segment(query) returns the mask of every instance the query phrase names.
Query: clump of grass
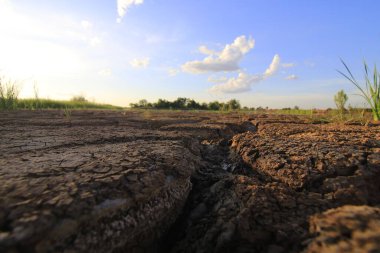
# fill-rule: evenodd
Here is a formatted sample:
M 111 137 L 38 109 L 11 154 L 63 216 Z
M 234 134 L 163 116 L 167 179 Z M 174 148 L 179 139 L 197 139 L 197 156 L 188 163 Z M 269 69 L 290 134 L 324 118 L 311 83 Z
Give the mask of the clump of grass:
M 358 122 L 362 125 L 364 125 L 368 124 L 370 118 L 369 117 L 366 113 L 366 111 L 369 109 L 361 108 L 356 108 L 349 105 L 348 108 L 348 121 L 354 122 Z
M 64 117 L 68 120 L 70 121 L 71 120 L 72 110 L 70 108 L 66 107 L 63 112 L 64 113 Z
M 63 110 L 63 113 L 65 119 L 66 119 L 69 125 L 70 128 L 72 125 L 71 118 L 72 120 L 72 109 L 71 109 L 67 107 Z
M 346 74 L 340 71 L 337 71 L 341 74 L 357 87 L 362 94 L 358 94 L 363 97 L 370 106 L 372 111 L 373 119 L 375 121 L 379 121 L 380 117 L 380 74 L 377 70 L 376 65 L 374 67 L 373 73 L 371 78 L 370 72 L 367 65 L 364 61 L 365 77 L 365 88 L 362 88 L 351 72 L 349 68 L 343 60 L 341 60 L 344 66 L 348 73 Z
M 5 110 L 9 110 L 16 109 L 18 100 L 19 90 L 17 83 L 17 82 L 9 80 L 5 80 L 5 78 L 4 77 L 0 77 L 0 109 Z

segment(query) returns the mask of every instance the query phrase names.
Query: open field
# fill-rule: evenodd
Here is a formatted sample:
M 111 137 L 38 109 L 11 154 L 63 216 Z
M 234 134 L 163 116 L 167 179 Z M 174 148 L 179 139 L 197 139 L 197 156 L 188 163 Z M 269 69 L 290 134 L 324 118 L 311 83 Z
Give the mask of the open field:
M 318 123 L 307 116 L 228 113 L 164 111 L 87 111 L 74 110 L 68 115 L 58 110 L 0 111 L 0 252 L 263 252 L 268 253 L 303 252 L 380 252 L 380 125 Z

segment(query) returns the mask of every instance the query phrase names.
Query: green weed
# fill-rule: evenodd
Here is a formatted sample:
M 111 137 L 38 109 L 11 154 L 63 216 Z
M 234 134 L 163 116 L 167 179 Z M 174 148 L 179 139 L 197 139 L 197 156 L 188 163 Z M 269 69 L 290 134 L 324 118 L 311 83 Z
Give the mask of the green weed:
M 346 74 L 338 70 L 339 73 L 341 74 L 357 87 L 362 94 L 358 94 L 363 97 L 370 106 L 372 113 L 374 121 L 379 121 L 380 117 L 380 74 L 377 70 L 376 65 L 374 67 L 373 73 L 371 78 L 370 72 L 367 65 L 364 61 L 365 77 L 365 88 L 362 88 L 351 72 L 349 68 L 343 60 L 341 60 L 345 68 L 348 73 Z

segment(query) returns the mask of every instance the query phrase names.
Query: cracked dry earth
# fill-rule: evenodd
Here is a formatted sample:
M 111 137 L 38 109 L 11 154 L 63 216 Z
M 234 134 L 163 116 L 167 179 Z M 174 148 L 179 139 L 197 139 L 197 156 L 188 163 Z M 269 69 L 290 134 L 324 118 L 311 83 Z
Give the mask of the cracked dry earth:
M 290 116 L 225 114 L 188 112 L 122 111 L 74 111 L 69 119 L 60 111 L 16 111 L 0 113 L 0 252 L 257 252 L 274 253 L 297 252 L 311 253 L 324 252 L 380 252 L 380 126 L 312 124 L 305 118 Z

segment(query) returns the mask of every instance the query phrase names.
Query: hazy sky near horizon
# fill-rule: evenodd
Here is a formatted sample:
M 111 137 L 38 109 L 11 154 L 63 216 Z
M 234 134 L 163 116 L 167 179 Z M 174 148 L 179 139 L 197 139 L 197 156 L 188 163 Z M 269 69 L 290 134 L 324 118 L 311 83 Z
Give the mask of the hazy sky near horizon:
M 306 108 L 319 108 L 334 107 L 333 96 L 339 89 L 344 89 L 349 96 L 349 103 L 355 106 L 363 106 L 363 101 L 356 94 L 356 88 L 343 78 L 336 70 L 344 70 L 339 58 L 344 59 L 358 79 L 363 79 L 363 59 L 372 67 L 380 57 L 380 20 L 378 16 L 380 1 L 374 0 L 353 1 L 325 0 L 211 0 L 195 1 L 173 0 L 32 0 L 0 0 L 0 75 L 21 81 L 21 97 L 32 97 L 34 83 L 38 88 L 40 97 L 59 99 L 68 99 L 75 95 L 83 95 L 91 100 L 125 106 L 141 99 L 152 101 L 162 98 L 173 100 L 179 97 L 189 97 L 201 102 L 216 100 L 225 101 L 235 97 L 245 106 L 267 106 L 274 108 L 300 106 Z

